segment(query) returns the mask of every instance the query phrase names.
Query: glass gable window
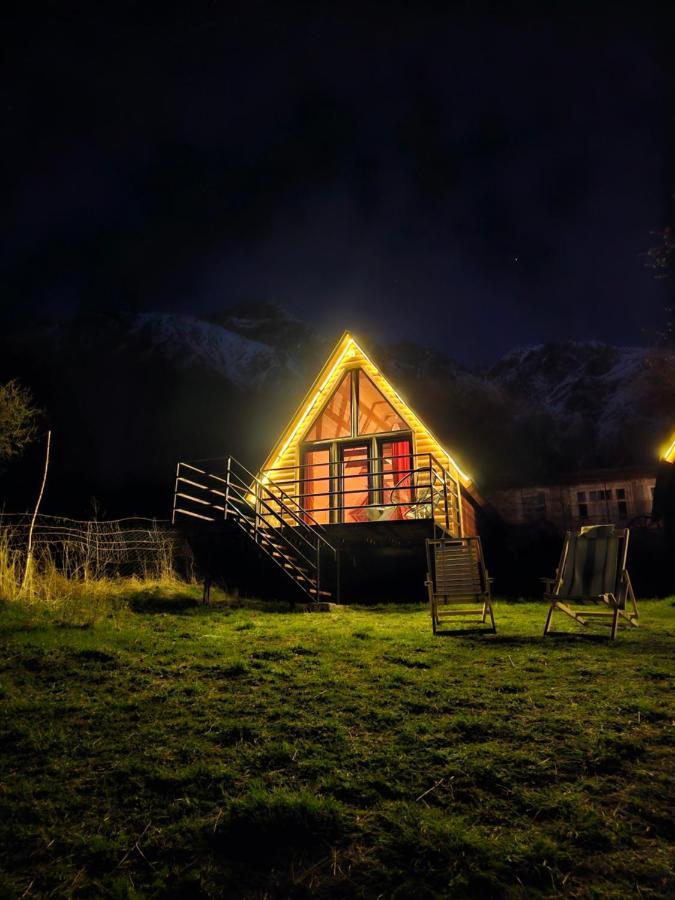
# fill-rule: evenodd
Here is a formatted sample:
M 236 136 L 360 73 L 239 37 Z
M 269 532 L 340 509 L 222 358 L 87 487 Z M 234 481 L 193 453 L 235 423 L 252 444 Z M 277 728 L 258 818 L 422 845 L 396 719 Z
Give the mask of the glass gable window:
M 350 436 L 352 432 L 352 404 L 351 373 L 347 373 L 322 412 L 312 426 L 304 439 L 309 442 L 341 438 Z
M 341 455 L 341 497 L 343 510 L 342 519 L 346 522 L 364 521 L 367 516 L 364 512 L 364 507 L 368 507 L 373 501 L 370 482 L 371 467 L 370 450 L 368 443 L 360 445 L 343 447 Z
M 337 388 L 310 427 L 305 437 L 301 462 L 303 504 L 308 520 L 325 524 L 332 522 L 360 522 L 408 518 L 415 510 L 416 488 L 413 471 L 413 442 L 409 427 L 369 377 L 360 369 L 352 369 L 342 377 Z
M 329 447 L 307 451 L 304 460 L 303 489 L 303 502 L 304 508 L 308 514 L 307 521 L 322 524 L 328 524 L 330 520 L 331 471 L 330 462 L 330 452 Z
M 358 376 L 358 435 L 393 432 L 407 429 L 407 425 L 363 371 L 359 369 Z

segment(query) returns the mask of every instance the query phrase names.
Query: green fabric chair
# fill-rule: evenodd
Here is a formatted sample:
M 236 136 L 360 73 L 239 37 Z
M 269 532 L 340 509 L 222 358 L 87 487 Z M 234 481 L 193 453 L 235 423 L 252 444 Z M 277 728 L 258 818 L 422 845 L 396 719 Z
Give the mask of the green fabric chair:
M 551 602 L 544 630 L 544 636 L 550 633 L 553 615 L 556 610 L 563 612 L 582 625 L 587 625 L 589 620 L 610 625 L 610 639 L 615 639 L 620 618 L 634 626 L 638 624 L 637 604 L 626 565 L 629 537 L 629 529 L 620 530 L 611 525 L 581 527 L 579 533 L 567 532 L 558 568 L 554 579 L 542 579 L 547 586 L 543 597 Z M 599 611 L 588 609 L 589 604 L 602 605 L 603 609 Z

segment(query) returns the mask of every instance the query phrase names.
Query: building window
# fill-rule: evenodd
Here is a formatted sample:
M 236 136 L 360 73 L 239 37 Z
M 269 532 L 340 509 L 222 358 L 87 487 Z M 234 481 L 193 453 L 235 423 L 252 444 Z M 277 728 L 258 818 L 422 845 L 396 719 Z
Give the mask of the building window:
M 626 499 L 622 500 L 619 500 L 617 504 L 619 518 L 623 519 L 627 518 L 628 514 L 628 509 Z
M 523 505 L 523 511 L 525 518 L 529 520 L 536 519 L 544 519 L 546 516 L 546 493 L 542 491 L 531 492 L 523 493 L 522 499 Z
M 583 504 L 586 500 L 586 492 L 584 491 L 581 491 L 577 492 L 577 501 Z
M 590 491 L 589 497 L 591 501 L 597 502 L 611 499 L 612 493 L 611 489 L 607 490 L 600 490 Z
M 588 505 L 585 503 L 578 503 L 579 517 L 581 519 L 588 519 Z
M 625 498 L 625 489 L 623 488 L 617 488 L 616 491 L 616 496 L 618 500 L 624 500 Z

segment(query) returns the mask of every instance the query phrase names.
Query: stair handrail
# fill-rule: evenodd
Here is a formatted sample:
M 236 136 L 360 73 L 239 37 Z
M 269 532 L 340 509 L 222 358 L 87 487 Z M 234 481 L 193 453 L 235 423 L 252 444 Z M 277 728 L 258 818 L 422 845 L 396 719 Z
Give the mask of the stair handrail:
M 301 507 L 276 484 L 274 491 L 235 457 L 229 456 L 227 460 L 227 469 L 225 478 L 198 467 L 192 462 L 177 463 L 172 519 L 173 523 L 177 512 L 214 522 L 219 518 L 212 515 L 219 511 L 226 520 L 229 512 L 238 527 L 246 532 L 267 556 L 309 597 L 318 602 L 326 593 L 321 591 L 321 551 L 323 547 L 329 548 L 337 564 L 339 551 L 320 533 L 324 528 L 314 529 L 296 513 L 291 504 L 295 504 L 304 513 Z M 178 508 L 177 501 L 179 495 L 211 512 L 211 517 Z M 201 497 L 191 491 L 185 494 L 179 492 L 179 485 L 184 482 L 199 490 Z M 186 478 L 185 471 L 197 473 L 192 478 Z M 213 498 L 213 494 L 222 499 L 220 506 Z M 218 484 L 219 490 L 212 486 L 214 482 Z
M 265 522 L 268 527 L 283 540 L 285 544 L 293 548 L 294 552 L 298 553 L 308 564 L 314 565 L 314 560 L 307 556 L 302 549 L 293 543 L 281 529 L 281 526 L 272 525 L 266 521 L 262 515 L 258 512 L 253 510 L 252 506 L 239 486 L 234 484 L 230 486 L 235 495 L 237 501 L 247 506 L 253 513 L 254 517 Z M 317 544 L 311 542 L 304 534 L 297 535 L 314 551 L 316 551 Z M 272 510 L 272 515 L 280 519 L 280 514 Z M 229 500 L 230 505 L 234 505 L 233 501 Z M 260 502 L 266 502 L 262 500 Z
M 282 504 L 282 508 L 303 528 L 308 531 L 331 550 L 336 555 L 336 549 L 323 535 L 319 534 L 306 522 L 296 514 L 294 510 L 290 508 L 286 509 L 287 504 Z M 230 455 L 229 459 L 242 469 L 253 481 L 270 495 L 273 499 L 277 499 L 269 488 L 258 476 L 253 474 L 247 467 L 234 457 Z M 275 486 L 284 496 L 293 501 L 304 514 L 309 515 L 299 504 L 284 491 L 275 484 Z M 323 531 L 325 531 L 324 526 L 317 522 L 315 524 Z M 264 501 L 256 495 L 256 499 Z M 315 520 L 310 516 L 314 522 Z
M 265 497 L 255 492 L 255 500 L 264 506 L 269 515 L 279 520 L 280 525 L 275 525 L 268 522 L 245 496 L 244 491 L 251 492 L 252 485 L 248 483 L 237 472 L 233 472 L 231 464 L 228 470 L 228 479 L 222 477 L 197 467 L 191 462 L 180 461 L 178 468 L 184 467 L 196 472 L 208 479 L 214 480 L 236 491 L 239 496 L 239 500 L 245 502 L 251 509 L 254 515 L 266 522 L 268 527 L 281 531 L 282 519 L 282 513 L 288 515 L 300 526 L 299 535 L 313 549 L 318 541 L 323 544 L 337 557 L 337 550 L 324 536 L 318 533 L 299 517 L 294 510 L 284 503 L 281 497 L 277 496 L 234 456 L 228 458 L 252 479 L 253 483 L 260 487 L 280 509 L 273 508 Z M 206 491 L 222 494 L 207 486 L 199 486 Z M 180 476 L 176 480 L 186 480 Z M 321 531 L 325 530 L 318 522 Z M 293 543 L 284 538 L 287 544 Z M 281 490 L 288 499 L 293 500 Z M 303 508 L 298 505 L 299 510 Z M 308 535 L 312 537 L 310 541 Z
M 273 485 L 274 489 L 280 492 L 281 495 L 293 503 L 302 514 L 310 518 L 313 524 L 322 531 L 326 530 L 324 525 L 320 523 L 312 516 L 310 512 L 303 508 L 294 497 L 289 494 L 275 482 L 270 481 L 266 483 L 258 476 L 253 476 L 270 494 L 274 495 L 268 485 Z M 242 468 L 248 472 L 248 470 L 242 464 Z M 306 526 L 309 523 L 303 522 Z
M 270 495 L 274 498 L 274 492 L 269 485 L 273 486 L 274 490 L 279 491 L 282 496 L 293 503 L 298 510 L 305 516 L 311 519 L 312 524 L 322 531 L 326 531 L 325 526 L 316 520 L 313 515 L 300 504 L 293 496 L 289 494 L 275 482 L 270 481 L 266 483 L 258 477 L 258 479 Z M 304 522 L 302 524 L 308 524 L 310 523 Z

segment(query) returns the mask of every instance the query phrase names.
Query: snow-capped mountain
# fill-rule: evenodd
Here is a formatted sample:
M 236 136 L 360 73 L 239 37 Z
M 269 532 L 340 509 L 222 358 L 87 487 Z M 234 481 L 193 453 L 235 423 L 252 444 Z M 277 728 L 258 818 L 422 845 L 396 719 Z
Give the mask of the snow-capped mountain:
M 588 463 L 626 463 L 646 461 L 675 424 L 675 353 L 669 350 L 611 346 L 598 342 L 563 342 L 511 351 L 488 371 L 486 378 L 506 389 L 510 395 L 528 401 L 533 408 L 544 408 L 555 418 L 557 430 L 564 434 L 585 432 L 588 442 Z
M 518 393 L 528 393 L 557 414 L 568 414 L 582 411 L 587 401 L 595 397 L 603 401 L 611 397 L 617 387 L 635 379 L 642 372 L 647 354 L 644 348 L 616 347 L 597 342 L 565 342 L 512 350 L 489 370 L 487 377 Z
M 261 461 L 320 368 L 337 336 L 318 334 L 271 305 L 261 304 L 204 318 L 185 314 L 153 313 L 96 315 L 0 334 L 0 382 L 15 376 L 32 389 L 54 432 L 54 470 L 50 484 L 55 511 L 65 512 L 74 493 L 105 498 L 113 494 L 121 512 L 154 510 L 164 515 L 175 460 L 235 454 L 254 469 Z M 440 352 L 408 342 L 376 344 L 365 337 L 365 344 L 399 391 L 481 486 L 549 477 L 574 468 L 649 463 L 675 424 L 675 353 L 613 346 L 597 343 L 560 343 L 514 350 L 486 371 L 468 371 Z M 134 503 L 153 489 L 158 502 L 132 506 L 121 492 L 130 491 Z
M 285 353 L 269 345 L 230 330 L 220 325 L 188 315 L 145 313 L 132 317 L 129 322 L 129 341 L 133 342 L 139 339 L 149 352 L 159 354 L 179 368 L 202 368 L 218 375 L 242 390 L 258 389 L 271 379 L 293 365 Z

